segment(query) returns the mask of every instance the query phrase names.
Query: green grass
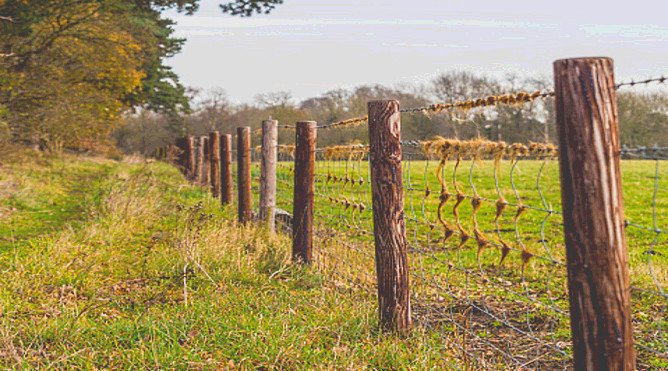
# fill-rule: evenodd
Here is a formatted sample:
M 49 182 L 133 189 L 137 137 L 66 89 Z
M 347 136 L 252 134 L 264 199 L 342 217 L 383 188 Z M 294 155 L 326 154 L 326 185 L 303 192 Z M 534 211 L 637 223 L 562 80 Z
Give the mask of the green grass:
M 5 161 L 0 169 L 0 204 L 2 236 L 0 253 L 0 368 L 20 369 L 447 369 L 448 346 L 424 346 L 434 336 L 418 328 L 405 339 L 378 331 L 374 297 L 360 292 L 341 291 L 324 284 L 317 270 L 289 263 L 289 243 L 284 236 L 271 234 L 261 227 L 236 225 L 234 205 L 223 209 L 201 189 L 188 185 L 173 167 L 160 163 L 147 163 L 136 158 L 122 161 L 71 156 L 45 157 L 27 152 L 14 161 Z
M 458 338 L 459 345 L 475 349 L 477 354 L 485 354 L 492 344 L 512 355 L 527 360 L 537 359 L 530 367 L 559 368 L 564 358 L 555 348 L 570 354 L 570 334 L 562 221 L 558 163 L 554 161 L 521 160 L 514 168 L 507 160 L 502 162 L 495 176 L 495 165 L 490 161 L 462 161 L 455 172 L 455 161 L 449 161 L 442 173 L 450 198 L 442 209 L 443 218 L 457 233 L 445 242 L 443 228 L 437 216 L 441 186 L 436 177 L 437 161 L 408 161 L 404 160 L 403 169 L 407 236 L 410 244 L 411 286 L 415 300 L 429 305 L 432 311 L 424 314 L 424 320 L 442 325 L 440 331 L 451 333 L 454 328 L 447 323 L 466 323 L 470 339 Z M 319 227 L 317 242 L 320 264 L 328 279 L 337 286 L 374 288 L 374 273 L 371 201 L 367 161 L 318 161 L 316 175 L 316 223 Z M 668 162 L 659 162 L 659 181 L 655 184 L 656 162 L 624 160 L 622 170 L 626 220 L 649 229 L 668 230 Z M 627 232 L 631 285 L 641 289 L 668 292 L 668 235 L 629 225 Z M 661 336 L 668 336 L 668 323 L 662 318 L 666 313 L 666 300 L 658 295 L 632 290 L 636 342 L 659 352 L 668 352 Z M 291 200 L 292 164 L 284 161 L 279 168 L 279 207 L 292 210 L 287 200 Z M 485 239 L 494 243 L 479 251 L 474 234 L 472 197 L 476 194 L 484 199 L 475 216 L 479 231 Z M 668 367 L 667 359 L 639 348 L 639 367 Z M 460 247 L 460 233 L 454 213 L 456 187 L 466 196 L 457 209 L 462 230 L 472 237 Z M 496 225 L 496 201 L 502 197 L 509 203 Z M 512 249 L 501 266 L 501 240 Z M 529 206 L 514 224 L 519 205 Z M 533 256 L 523 265 L 522 250 Z M 656 219 L 652 211 L 655 186 L 657 190 L 655 203 Z M 368 207 L 361 213 L 353 206 L 362 204 Z M 524 335 L 511 327 L 522 329 Z
M 404 161 L 405 203 L 408 239 L 411 244 L 411 282 L 416 320 L 428 321 L 433 331 L 419 325 L 406 339 L 379 332 L 374 297 L 357 286 L 375 292 L 372 234 L 371 201 L 366 163 L 318 162 L 315 259 L 312 269 L 290 264 L 288 238 L 270 234 L 261 227 L 236 225 L 236 206 L 222 208 L 202 190 L 187 184 L 172 166 L 130 158 L 121 161 L 73 156 L 52 157 L 27 152 L 0 166 L 0 367 L 12 369 L 407 369 L 448 369 L 454 363 L 474 370 L 477 366 L 467 352 L 505 370 L 509 361 L 488 347 L 492 344 L 527 362 L 529 367 L 561 368 L 565 359 L 546 344 L 570 354 L 568 317 L 554 312 L 554 308 L 568 309 L 564 267 L 539 257 L 564 262 L 561 216 L 534 209 L 523 211 L 515 229 L 513 218 L 519 204 L 560 211 L 557 162 L 547 162 L 540 177 L 542 197 L 535 186 L 542 163 L 522 160 L 513 172 L 514 190 L 510 180 L 511 166 L 505 161 L 499 170 L 499 191 L 510 204 L 499 221 L 500 237 L 513 248 L 501 267 L 499 249 L 490 245 L 479 253 L 474 238 L 459 248 L 458 234 L 444 242 L 442 225 L 436 220 L 440 187 L 436 178 L 436 162 Z M 485 200 L 476 215 L 479 230 L 492 242 L 499 243 L 494 217 L 497 198 L 493 163 L 462 162 L 456 176 L 459 189 L 468 196 L 459 207 L 461 228 L 472 235 L 473 228 L 471 198 L 476 190 Z M 632 284 L 643 289 L 666 290 L 667 243 L 665 235 L 630 226 L 627 230 Z M 647 161 L 622 161 L 627 220 L 653 229 L 652 205 L 655 163 Z M 666 300 L 633 290 L 634 321 L 637 342 L 661 352 Z M 656 205 L 656 227 L 665 230 L 668 205 L 666 163 L 661 162 Z M 292 211 L 291 165 L 285 161 L 279 169 L 279 208 Z M 639 368 L 668 368 L 666 360 L 639 349 Z M 453 198 L 444 206 L 443 217 L 454 227 Z M 449 192 L 454 193 L 452 161 L 444 171 Z M 535 255 L 522 270 L 521 246 Z M 508 327 L 508 323 L 542 340 L 542 345 Z M 260 171 L 253 166 L 254 179 Z

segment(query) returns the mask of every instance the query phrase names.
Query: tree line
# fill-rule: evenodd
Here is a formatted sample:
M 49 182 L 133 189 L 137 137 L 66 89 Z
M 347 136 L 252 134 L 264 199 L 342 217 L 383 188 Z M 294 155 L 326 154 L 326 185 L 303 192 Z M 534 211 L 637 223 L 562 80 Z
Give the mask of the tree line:
M 150 153 L 157 148 L 185 134 L 204 135 L 214 130 L 226 133 L 235 133 L 236 127 L 248 125 L 256 132 L 262 120 L 273 118 L 283 125 L 302 120 L 313 120 L 325 124 L 366 115 L 367 101 L 379 99 L 397 99 L 403 108 L 420 107 L 435 103 L 449 103 L 475 98 L 519 92 L 547 91 L 551 89 L 551 80 L 538 78 L 526 79 L 511 75 L 501 79 L 458 71 L 439 75 L 425 85 L 392 87 L 378 85 L 364 85 L 353 88 L 330 90 L 319 96 L 296 101 L 288 91 L 257 95 L 252 104 L 232 104 L 223 90 L 203 91 L 191 90 L 193 111 L 176 121 L 165 116 L 147 111 L 127 117 L 125 125 L 114 132 L 113 136 L 119 148 L 129 152 Z M 556 143 L 556 130 L 554 100 L 550 97 L 519 105 L 502 105 L 465 111 L 457 110 L 438 113 L 407 113 L 402 115 L 402 135 L 404 140 L 421 140 L 439 136 L 463 139 L 481 137 L 497 141 Z M 620 134 L 622 143 L 629 146 L 668 146 L 668 92 L 664 91 L 642 90 L 618 91 Z M 368 142 L 366 125 L 321 130 L 318 134 L 318 146 Z M 294 131 L 282 128 L 279 132 L 279 142 L 285 144 L 294 143 Z M 259 143 L 259 134 L 255 134 L 254 142 Z

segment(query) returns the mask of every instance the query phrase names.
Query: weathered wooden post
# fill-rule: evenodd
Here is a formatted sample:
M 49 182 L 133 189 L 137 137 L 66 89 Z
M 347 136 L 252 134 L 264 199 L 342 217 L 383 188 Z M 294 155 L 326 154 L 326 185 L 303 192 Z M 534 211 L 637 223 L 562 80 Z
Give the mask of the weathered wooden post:
M 176 141 L 175 139 L 175 143 L 170 143 L 167 150 L 166 157 L 166 161 L 169 163 L 176 165 L 178 160 L 178 148 L 176 144 L 178 142 L 178 138 Z
M 182 174 L 186 175 L 186 137 L 181 137 L 176 139 L 175 144 L 175 163 L 177 167 L 181 172 Z
M 202 137 L 197 137 L 196 156 L 196 164 L 195 168 L 196 172 L 195 177 L 195 181 L 197 185 L 201 186 L 202 182 L 202 175 L 204 159 L 203 160 L 204 154 L 204 147 L 203 149 L 204 143 Z
M 251 189 L 251 165 L 250 150 L 251 144 L 250 131 L 250 127 L 246 126 L 237 128 L 237 154 L 238 164 L 237 168 L 238 172 L 238 217 L 240 222 L 245 224 L 252 220 Z
M 195 171 L 194 172 L 195 160 L 194 139 L 191 135 L 187 135 L 185 145 L 186 159 L 186 166 L 185 164 L 186 172 L 186 178 L 192 181 L 194 179 L 194 175 Z
M 392 100 L 383 100 L 368 102 L 369 132 L 369 154 L 373 209 L 374 233 L 380 322 L 383 327 L 402 333 L 409 331 L 411 326 L 411 311 L 409 289 L 409 268 L 403 204 L 403 193 L 401 133 L 399 102 Z
M 220 164 L 221 161 L 220 156 L 220 136 L 218 131 L 214 131 L 209 133 L 209 151 L 211 159 L 210 166 L 210 170 L 211 188 L 213 196 L 216 198 L 220 197 L 221 191 Z
M 554 61 L 554 70 L 563 216 L 566 248 L 574 363 L 575 370 L 635 370 L 635 361 L 631 317 L 630 293 L 621 180 L 616 98 L 613 73 L 613 61 L 608 58 L 577 58 Z
M 266 222 L 269 229 L 274 233 L 275 227 L 276 191 L 277 142 L 278 144 L 278 132 L 277 128 L 278 122 L 275 120 L 266 120 L 262 122 L 261 170 L 260 179 L 260 190 L 259 219 Z
M 292 224 L 293 236 L 293 260 L 305 263 L 310 263 L 312 259 L 312 243 L 313 211 L 315 187 L 314 177 L 315 171 L 316 127 L 316 122 L 312 121 L 302 121 L 297 123 L 296 128 L 296 141 L 294 173 L 293 216 Z
M 209 141 L 209 136 L 203 136 L 202 138 L 203 142 L 204 154 L 203 169 L 202 167 L 203 177 L 203 186 L 208 186 L 210 183 L 210 164 Z
M 221 140 L 221 204 L 226 205 L 232 203 L 232 168 L 231 163 L 232 141 L 232 135 L 228 134 L 224 134 L 220 136 Z

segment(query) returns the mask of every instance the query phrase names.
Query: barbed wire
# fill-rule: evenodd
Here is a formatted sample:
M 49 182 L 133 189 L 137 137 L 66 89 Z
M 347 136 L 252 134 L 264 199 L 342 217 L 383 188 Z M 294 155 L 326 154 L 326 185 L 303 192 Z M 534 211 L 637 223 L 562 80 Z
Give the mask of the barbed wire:
M 352 118 L 331 123 L 323 125 L 317 126 L 315 127 L 318 129 L 326 129 L 336 127 L 350 126 L 352 127 L 360 125 L 363 123 L 368 122 L 368 116 L 364 116 L 360 117 Z
M 433 335 L 421 340 L 425 345 L 443 350 L 443 360 L 456 368 L 496 369 L 511 366 L 520 369 L 569 369 L 571 362 L 568 294 L 558 165 L 558 148 L 550 143 L 508 143 L 477 138 L 468 140 L 437 137 L 429 140 L 403 140 L 403 175 L 404 209 L 409 252 L 413 319 Z M 321 275 L 329 285 L 346 290 L 358 290 L 375 296 L 375 260 L 368 144 L 349 143 L 316 148 L 314 224 L 314 262 Z M 666 207 L 659 194 L 664 190 L 660 170 L 668 158 L 668 147 L 623 147 L 619 151 L 620 158 L 654 161 L 653 173 L 631 161 L 622 163 L 624 180 L 637 183 L 624 186 L 639 189 L 653 180 L 651 198 L 631 197 L 627 202 L 625 227 L 629 243 L 633 316 L 639 368 L 668 359 L 668 326 L 664 317 L 668 308 L 664 264 L 666 259 L 665 242 L 668 231 L 661 217 Z M 554 96 L 554 91 L 495 96 L 440 105 L 402 109 L 401 112 L 464 110 L 508 104 L 520 104 Z M 294 188 L 294 145 L 279 145 L 277 208 L 291 211 Z M 367 116 L 316 126 L 323 129 L 368 123 Z M 664 77 L 617 84 L 615 88 L 666 81 Z
M 531 102 L 537 99 L 543 99 L 549 97 L 554 96 L 554 91 L 545 92 L 541 91 L 536 91 L 532 93 L 522 92 L 499 95 L 492 95 L 485 97 L 468 99 L 451 103 L 441 104 L 434 104 L 427 106 L 411 108 L 406 108 L 400 109 L 400 112 L 431 112 L 438 113 L 442 111 L 446 111 L 456 109 L 467 111 L 475 108 L 496 106 L 501 104 L 506 105 L 519 105 Z
M 621 87 L 630 86 L 632 87 L 636 85 L 646 85 L 651 83 L 655 83 L 663 84 L 667 79 L 668 81 L 668 77 L 661 75 L 663 76 L 661 76 L 657 78 L 651 78 L 651 77 L 644 80 L 636 81 L 632 80 L 628 82 L 622 82 L 615 85 L 615 89 L 620 89 Z
M 458 101 L 451 103 L 437 103 L 426 106 L 405 108 L 400 109 L 401 113 L 427 112 L 438 113 L 444 111 L 458 110 L 466 112 L 472 109 L 484 107 L 489 107 L 501 105 L 519 105 L 532 102 L 538 99 L 544 99 L 556 96 L 554 90 L 544 91 L 539 91 L 541 90 L 530 93 L 523 91 L 516 93 L 509 93 L 498 95 L 491 95 L 484 97 L 474 98 Z M 326 129 L 338 127 L 354 127 L 368 122 L 368 116 L 361 116 L 316 126 L 317 129 Z M 614 86 L 615 90 L 627 86 L 646 85 L 652 83 L 658 83 L 663 84 L 668 78 L 664 76 L 654 78 L 648 78 L 644 80 L 624 82 L 619 83 Z M 279 125 L 279 128 L 296 129 L 295 125 Z M 255 134 L 261 134 L 262 129 L 258 129 Z

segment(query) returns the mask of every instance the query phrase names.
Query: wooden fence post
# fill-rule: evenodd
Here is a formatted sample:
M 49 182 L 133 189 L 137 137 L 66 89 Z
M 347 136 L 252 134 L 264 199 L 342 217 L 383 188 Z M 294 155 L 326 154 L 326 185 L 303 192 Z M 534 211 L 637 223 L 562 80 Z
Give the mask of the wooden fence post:
M 368 102 L 369 132 L 369 154 L 373 209 L 374 233 L 380 320 L 382 327 L 402 333 L 409 331 L 411 326 L 411 313 L 409 287 L 409 271 L 403 202 L 403 191 L 401 133 L 399 102 L 392 100 L 382 100 Z
M 275 231 L 276 188 L 276 177 L 278 132 L 277 128 L 278 122 L 275 120 L 266 120 L 262 122 L 261 170 L 260 179 L 260 192 L 259 219 L 266 222 L 269 229 L 273 232 Z
M 232 170 L 231 161 L 232 139 L 232 135 L 228 134 L 224 134 L 220 136 L 221 140 L 221 204 L 226 205 L 232 203 Z
M 208 186 L 210 183 L 210 164 L 209 141 L 209 136 L 202 136 L 203 143 L 204 155 L 203 167 L 202 172 L 203 170 L 203 186 Z
M 312 121 L 302 121 L 296 123 L 296 141 L 294 173 L 293 218 L 293 260 L 305 263 L 310 263 L 312 259 L 312 239 L 313 211 L 315 187 L 314 177 L 315 171 L 316 127 L 316 122 Z
M 197 138 L 196 155 L 196 168 L 195 181 L 198 186 L 201 186 L 202 182 L 202 175 L 204 159 L 203 160 L 204 154 L 204 147 L 203 149 L 204 142 L 201 136 Z
M 554 61 L 554 69 L 563 215 L 566 249 L 574 362 L 575 370 L 635 370 L 635 361 L 631 317 L 630 293 L 621 180 L 616 98 L 613 73 L 613 60 L 608 58 L 579 58 Z
M 176 144 L 178 142 L 178 138 L 174 143 L 170 143 L 167 150 L 166 157 L 166 161 L 171 164 L 176 165 L 178 154 L 177 156 L 178 150 L 178 148 Z
M 238 217 L 240 222 L 244 224 L 252 220 L 251 191 L 251 167 L 250 150 L 251 144 L 250 131 L 250 127 L 246 126 L 237 128 L 237 139 L 238 179 Z
M 175 147 L 175 154 L 174 160 L 177 167 L 182 174 L 186 175 L 186 137 L 181 137 L 176 139 L 174 147 Z
M 220 156 L 220 135 L 218 131 L 214 131 L 209 133 L 209 151 L 211 159 L 210 165 L 210 170 L 211 188 L 213 196 L 216 198 L 220 197 L 221 191 L 220 164 L 221 161 Z
M 195 171 L 194 170 L 195 163 L 194 138 L 187 134 L 185 143 L 186 147 L 185 149 L 186 153 L 186 176 L 191 182 L 194 178 Z

